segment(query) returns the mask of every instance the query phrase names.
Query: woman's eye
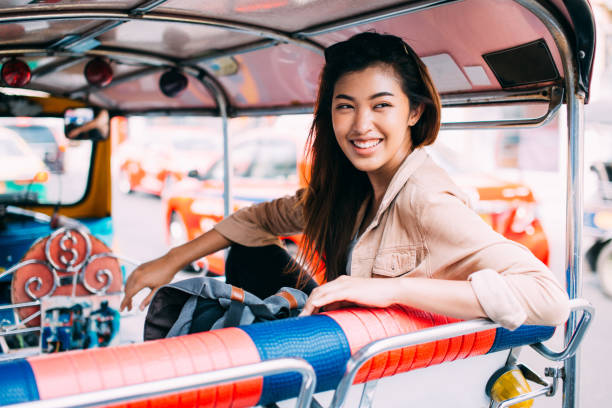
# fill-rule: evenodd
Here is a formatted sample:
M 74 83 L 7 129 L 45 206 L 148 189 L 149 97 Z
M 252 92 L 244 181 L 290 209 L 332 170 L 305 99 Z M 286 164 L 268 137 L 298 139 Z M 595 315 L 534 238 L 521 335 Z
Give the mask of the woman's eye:
M 352 107 L 351 105 L 347 104 L 341 104 L 336 106 L 336 110 L 340 110 L 351 109 Z
M 376 108 L 374 109 L 381 108 L 392 106 L 388 103 L 386 102 L 382 102 L 377 104 L 373 107 Z

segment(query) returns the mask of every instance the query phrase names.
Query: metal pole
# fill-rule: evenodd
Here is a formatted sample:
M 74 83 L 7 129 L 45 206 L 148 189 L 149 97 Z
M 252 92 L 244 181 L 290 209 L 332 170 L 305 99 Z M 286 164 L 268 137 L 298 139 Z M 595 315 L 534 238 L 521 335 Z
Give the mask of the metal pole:
M 222 121 L 223 148 L 224 162 L 224 190 L 223 194 L 224 202 L 224 217 L 229 216 L 233 207 L 231 190 L 232 171 L 233 167 L 232 165 L 230 143 L 228 131 L 228 103 L 227 98 L 220 85 L 208 75 L 204 75 L 200 77 L 200 79 L 205 87 L 211 91 L 216 101 Z
M 582 293 L 582 264 L 581 260 L 582 248 L 581 242 L 582 230 L 583 198 L 582 182 L 583 178 L 583 140 L 584 110 L 584 97 L 580 95 L 568 95 L 567 117 L 568 145 L 568 153 L 567 170 L 568 174 L 567 185 L 566 233 L 568 238 L 566 244 L 567 263 L 566 274 L 567 289 L 570 299 L 580 297 Z M 563 408 L 573 408 L 579 406 L 579 384 L 580 362 L 578 349 L 576 354 L 564 362 L 565 376 L 563 387 Z M 567 344 L 578 323 L 577 313 L 572 312 L 566 324 L 565 331 L 565 343 Z
M 550 32 L 557 46 L 562 60 L 567 103 L 567 121 L 568 143 L 567 173 L 566 244 L 566 281 L 567 291 L 570 299 L 580 296 L 582 287 L 581 247 L 582 219 L 582 167 L 583 163 L 582 150 L 583 109 L 584 97 L 576 92 L 576 76 L 575 55 L 572 51 L 562 26 L 550 12 L 545 7 L 534 0 L 514 0 L 537 16 Z M 566 360 L 564 364 L 565 377 L 563 384 L 563 408 L 577 408 L 579 404 L 579 353 Z M 565 332 L 565 343 L 567 344 L 577 324 L 576 312 L 572 312 L 566 325 Z

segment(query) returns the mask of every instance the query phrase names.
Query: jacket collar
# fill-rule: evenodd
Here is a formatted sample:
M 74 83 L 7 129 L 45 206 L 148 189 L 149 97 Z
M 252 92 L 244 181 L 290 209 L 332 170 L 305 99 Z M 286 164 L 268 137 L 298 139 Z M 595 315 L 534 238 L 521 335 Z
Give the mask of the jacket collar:
M 417 148 L 406 157 L 392 178 L 389 184 L 376 214 L 371 224 L 371 227 L 377 226 L 382 215 L 388 208 L 414 172 L 421 166 L 428 156 L 427 151 L 423 148 Z M 366 201 L 362 207 L 367 205 Z

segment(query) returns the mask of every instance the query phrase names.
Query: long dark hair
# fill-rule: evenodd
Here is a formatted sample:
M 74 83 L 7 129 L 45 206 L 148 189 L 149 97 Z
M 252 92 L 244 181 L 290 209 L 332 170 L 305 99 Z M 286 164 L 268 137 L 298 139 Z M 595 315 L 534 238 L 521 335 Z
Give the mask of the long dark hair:
M 368 32 L 356 35 L 345 41 L 332 45 L 325 50 L 326 63 L 322 71 L 312 126 L 310 132 L 308 157 L 312 166 L 308 185 L 301 198 L 306 222 L 302 249 L 299 255 L 300 263 L 311 273 L 319 271 L 323 261 L 326 269 L 325 278 L 330 281 L 346 272 L 347 257 L 357 214 L 362 204 L 373 191 L 366 173 L 355 168 L 343 153 L 336 140 L 332 125 L 331 106 L 335 84 L 343 74 L 364 70 L 372 65 L 383 64 L 393 68 L 410 103 L 410 110 L 423 104 L 424 108 L 419 121 L 411 128 L 412 148 L 433 144 L 439 131 L 441 110 L 440 100 L 426 67 L 413 50 L 399 37 Z

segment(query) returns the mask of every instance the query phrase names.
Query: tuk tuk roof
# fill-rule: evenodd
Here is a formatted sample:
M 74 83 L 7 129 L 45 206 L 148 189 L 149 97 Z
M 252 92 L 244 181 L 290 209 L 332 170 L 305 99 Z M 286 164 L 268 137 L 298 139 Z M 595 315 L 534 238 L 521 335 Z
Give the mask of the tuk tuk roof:
M 188 111 L 218 113 L 214 88 L 226 98 L 228 115 L 309 111 L 314 103 L 324 47 L 363 31 L 371 30 L 401 36 L 423 57 L 446 104 L 480 103 L 494 95 L 509 99 L 528 94 L 549 98 L 551 86 L 563 86 L 564 60 L 554 37 L 566 37 L 570 47 L 570 57 L 577 66 L 576 88 L 588 95 L 594 48 L 594 23 L 587 0 L 432 0 L 410 1 L 386 0 L 222 0 L 212 1 L 190 0 L 36 0 L 9 0 L 0 5 L 0 57 L 4 62 L 13 57 L 24 59 L 32 69 L 32 79 L 27 87 L 124 113 Z M 98 55 L 109 60 L 115 77 L 109 85 L 102 87 L 88 84 L 83 73 L 86 63 Z M 159 89 L 160 76 L 172 67 L 186 72 L 189 82 L 186 90 L 173 98 L 164 96 Z M 542 19 L 529 10 L 534 7 L 545 8 L 551 22 L 561 31 L 551 33 Z

